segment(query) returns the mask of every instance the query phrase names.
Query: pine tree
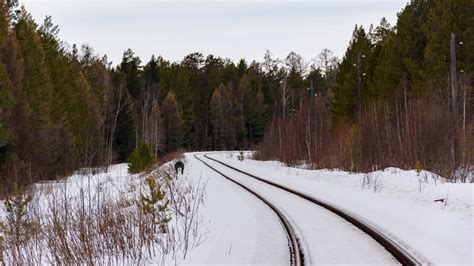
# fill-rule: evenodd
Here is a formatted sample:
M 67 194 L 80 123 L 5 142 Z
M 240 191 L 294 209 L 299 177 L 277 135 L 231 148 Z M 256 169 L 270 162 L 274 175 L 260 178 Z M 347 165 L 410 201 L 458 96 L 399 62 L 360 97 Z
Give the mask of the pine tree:
M 10 115 L 10 111 L 13 105 L 14 99 L 11 90 L 12 84 L 8 74 L 7 67 L 3 62 L 0 62 L 0 168 L 6 156 L 6 151 L 5 147 L 11 140 L 11 131 L 7 123 L 8 117 Z M 0 47 L 5 47 L 8 37 L 8 22 L 7 13 L 8 11 L 5 3 L 2 1 L 0 4 Z M 7 52 L 4 48 L 2 52 L 2 58 L 3 56 L 3 52 Z
M 423 24 L 427 21 L 429 10 L 433 5 L 435 1 L 433 0 L 416 0 L 407 5 L 403 11 L 399 14 L 396 27 L 397 31 L 397 36 L 395 44 L 399 56 L 398 58 L 403 60 L 402 67 L 402 76 L 406 77 L 408 84 L 409 90 L 412 94 L 419 95 L 423 92 L 423 86 L 421 86 L 423 81 L 422 74 L 422 65 L 424 58 L 424 50 L 426 46 L 427 39 L 425 34 L 423 32 Z
M 337 77 L 338 83 L 334 91 L 333 101 L 331 106 L 333 125 L 337 126 L 341 122 L 344 120 L 351 120 L 355 118 L 355 114 L 361 111 L 359 102 L 364 102 L 364 99 L 367 94 L 366 84 L 367 80 L 364 75 L 368 69 L 368 59 L 370 58 L 371 48 L 371 44 L 363 27 L 356 26 L 354 30 L 352 39 L 339 67 L 339 71 Z
M 47 16 L 38 30 L 39 37 L 44 53 L 44 63 L 46 67 L 46 74 L 50 82 L 51 88 L 51 134 L 50 139 L 52 162 L 52 167 L 55 175 L 59 175 L 75 167 L 76 158 L 78 161 L 84 157 L 84 141 L 88 138 L 84 132 L 87 128 L 85 122 L 87 109 L 82 107 L 87 106 L 87 101 L 81 101 L 87 90 L 83 90 L 84 82 L 74 82 L 82 76 L 79 69 L 69 67 L 68 59 L 65 55 L 58 37 L 59 29 L 54 25 L 50 16 Z M 72 69 L 76 70 L 71 75 Z
M 214 90 L 210 103 L 210 113 L 211 125 L 213 133 L 213 148 L 217 150 L 222 150 L 231 149 L 235 147 L 236 143 L 236 137 L 234 127 L 234 118 L 233 107 L 228 90 L 222 83 L 219 87 Z
M 250 77 L 250 88 L 245 91 L 243 106 L 248 142 L 250 145 L 259 142 L 263 137 L 265 131 L 266 119 L 266 107 L 264 101 L 264 96 L 261 90 L 258 72 L 254 69 L 249 72 Z
M 154 163 L 155 159 L 153 152 L 150 146 L 146 144 L 140 144 L 137 148 L 136 147 L 127 160 L 129 164 L 128 169 L 129 173 L 136 174 L 142 172 L 152 165 Z
M 151 215 L 153 223 L 160 226 L 161 232 L 163 233 L 167 232 L 167 225 L 171 219 L 168 217 L 167 212 L 170 201 L 166 199 L 166 195 L 165 192 L 152 176 L 147 180 L 149 191 L 149 195 L 142 194 L 143 210 L 146 215 Z
M 222 83 L 218 88 L 215 89 L 212 95 L 210 103 L 210 115 L 211 125 L 213 133 L 213 150 L 225 150 L 226 148 L 225 137 L 227 128 L 226 121 L 226 107 L 229 104 L 225 102 L 223 95 L 225 87 Z
M 427 38 L 424 59 L 424 68 L 426 80 L 430 89 L 436 89 L 436 93 L 444 99 L 449 98 L 450 90 L 447 86 L 448 82 L 450 67 L 449 57 L 450 51 L 450 36 L 451 32 L 455 33 L 456 39 L 457 60 L 458 68 L 465 73 L 472 73 L 474 62 L 474 58 L 471 51 L 474 46 L 474 37 L 472 34 L 474 31 L 474 20 L 473 16 L 474 10 L 474 3 L 471 1 L 436 1 L 434 5 L 429 11 L 427 20 L 423 25 L 423 33 Z
M 52 155 L 51 134 L 53 127 L 51 117 L 51 109 L 53 88 L 47 72 L 47 67 L 45 64 L 45 56 L 43 47 L 39 36 L 36 30 L 37 27 L 30 14 L 23 8 L 19 14 L 18 21 L 15 26 L 15 30 L 19 45 L 24 65 L 24 73 L 22 83 L 22 88 L 29 103 L 31 110 L 29 120 L 29 130 L 31 138 L 31 142 L 35 144 L 31 146 L 29 152 L 33 168 L 40 172 L 47 174 L 52 172 L 50 169 L 54 162 Z
M 7 118 L 14 103 L 14 100 L 10 92 L 9 87 L 11 87 L 11 83 L 8 76 L 5 65 L 0 64 L 0 149 L 1 150 L 8 144 L 10 143 L 11 133 L 9 127 L 7 123 Z M 3 160 L 1 158 L 5 158 L 0 152 L 0 165 Z
M 0 229 L 6 233 L 6 237 L 10 240 L 13 245 L 17 247 L 29 240 L 30 235 L 35 228 L 33 223 L 28 215 L 28 206 L 32 199 L 32 196 L 25 193 L 23 187 L 17 187 L 15 190 L 15 194 L 6 198 L 5 203 L 6 219 L 7 223 L 3 225 Z
M 126 91 L 123 96 L 118 98 L 117 100 L 122 107 L 118 110 L 118 114 L 116 122 L 116 127 L 114 139 L 114 143 L 116 151 L 118 152 L 119 160 L 125 160 L 131 153 L 136 146 L 135 131 L 135 114 L 132 101 L 132 98 Z
M 137 105 L 139 107 L 137 111 L 139 114 L 140 120 L 137 125 L 139 133 L 137 137 L 138 142 L 149 144 L 153 149 L 156 155 L 161 149 L 161 138 L 162 134 L 161 115 L 158 103 L 159 89 L 159 80 L 158 63 L 154 56 L 153 56 L 148 64 L 144 68 L 143 74 L 145 87 L 143 89 Z
M 23 68 L 21 56 L 15 34 L 13 31 L 9 36 L 6 43 L 1 52 L 3 61 L 6 67 L 11 85 L 9 87 L 13 100 L 14 104 L 10 109 L 6 111 L 5 121 L 8 126 L 10 138 L 9 145 L 2 148 L 3 154 L 2 160 L 10 160 L 15 155 L 20 158 L 25 159 L 30 157 L 32 138 L 30 130 L 30 108 L 24 91 L 23 90 Z
M 116 103 L 114 99 L 115 92 L 110 70 L 109 71 L 106 57 L 101 57 L 94 53 L 93 49 L 86 45 L 82 45 L 80 53 L 73 47 L 73 51 L 69 55 L 69 61 L 76 67 L 80 67 L 83 75 L 87 81 L 89 89 L 88 93 L 90 101 L 88 103 L 89 126 L 91 130 L 88 130 L 88 137 L 89 141 L 86 158 L 93 160 L 86 165 L 101 165 L 111 163 L 111 159 L 113 151 L 111 141 L 113 128 L 115 127 L 115 117 L 117 109 Z
M 181 114 L 177 103 L 176 96 L 171 90 L 166 97 L 162 104 L 162 115 L 165 137 L 165 150 L 169 152 L 170 151 L 174 151 L 181 147 L 182 141 L 182 126 L 183 122 L 181 118 Z
M 119 69 L 125 76 L 125 80 L 126 86 L 130 95 L 131 95 L 133 99 L 137 99 L 140 93 L 142 87 L 140 75 L 140 66 L 141 60 L 135 56 L 134 52 L 130 49 L 129 49 L 124 52 L 121 64 Z
M 396 97 L 400 95 L 400 82 L 402 78 L 402 60 L 400 60 L 399 54 L 395 46 L 396 34 L 394 30 L 383 18 L 380 25 L 376 28 L 374 33 L 371 34 L 374 42 L 373 60 L 372 64 L 374 65 L 372 74 L 370 72 L 370 79 L 367 86 L 370 93 L 373 98 L 386 100 L 392 107 L 395 103 Z

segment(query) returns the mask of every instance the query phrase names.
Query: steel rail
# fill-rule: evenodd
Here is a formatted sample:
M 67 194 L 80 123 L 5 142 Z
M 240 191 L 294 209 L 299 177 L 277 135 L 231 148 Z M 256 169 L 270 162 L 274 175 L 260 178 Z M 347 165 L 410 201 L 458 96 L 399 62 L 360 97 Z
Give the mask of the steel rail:
M 250 188 L 240 183 L 228 176 L 218 170 L 207 163 L 203 160 L 198 157 L 197 154 L 194 154 L 194 157 L 205 165 L 225 178 L 230 181 L 236 184 L 255 196 L 262 201 L 274 211 L 279 218 L 287 234 L 288 239 L 289 243 L 291 258 L 291 264 L 297 266 L 302 266 L 304 261 L 304 257 L 302 251 L 300 247 L 299 242 L 294 229 L 288 220 L 282 212 L 275 205 L 265 198 L 260 195 L 256 192 Z
M 239 169 L 224 162 L 208 156 L 208 154 L 204 154 L 204 157 L 227 167 L 233 170 L 256 179 L 269 185 L 276 187 L 305 199 L 328 210 L 341 217 L 361 230 L 371 237 L 387 250 L 395 258 L 403 265 L 421 265 L 425 264 L 419 260 L 409 252 L 388 236 L 367 222 L 351 213 L 314 197 L 296 190 L 265 179 Z

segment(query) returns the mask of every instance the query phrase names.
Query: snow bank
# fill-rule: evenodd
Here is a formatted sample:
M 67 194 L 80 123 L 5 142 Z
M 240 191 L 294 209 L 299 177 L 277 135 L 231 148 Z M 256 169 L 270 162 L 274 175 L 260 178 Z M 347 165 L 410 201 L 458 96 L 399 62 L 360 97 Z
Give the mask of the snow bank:
M 211 156 L 241 169 L 309 194 L 346 209 L 364 218 L 381 229 L 427 262 L 439 264 L 466 264 L 470 265 L 474 264 L 473 233 L 473 206 L 474 184 L 448 183 L 441 177 L 426 171 L 417 172 L 413 170 L 407 171 L 395 168 L 391 168 L 366 174 L 353 174 L 342 171 L 320 170 L 308 170 L 286 167 L 279 162 L 269 161 L 264 162 L 247 159 L 241 162 L 237 158 L 237 153 L 220 153 Z
M 200 228 L 202 218 L 199 208 L 202 204 L 203 187 L 201 182 L 189 178 L 189 171 L 177 177 L 169 163 L 165 163 L 150 174 L 129 175 L 127 164 L 120 164 L 101 169 L 81 169 L 72 175 L 57 181 L 48 181 L 37 183 L 28 188 L 27 194 L 32 195 L 25 218 L 40 229 L 29 235 L 19 248 L 15 248 L 12 235 L 11 224 L 4 232 L 0 227 L 0 240 L 4 237 L 4 241 L 0 243 L 0 263 L 15 264 L 55 264 L 62 260 L 66 253 L 57 249 L 63 247 L 71 250 L 67 264 L 82 264 L 86 262 L 94 264 L 175 264 L 180 262 L 188 251 L 200 244 L 204 232 Z M 159 203 L 170 202 L 165 212 L 148 214 L 143 206 L 142 195 L 150 195 L 150 190 L 146 179 L 152 175 L 167 198 Z M 164 227 L 154 222 L 159 214 L 172 219 Z M 7 215 L 3 201 L 0 201 L 0 221 L 6 221 Z M 91 247 L 91 252 L 85 255 L 83 247 Z

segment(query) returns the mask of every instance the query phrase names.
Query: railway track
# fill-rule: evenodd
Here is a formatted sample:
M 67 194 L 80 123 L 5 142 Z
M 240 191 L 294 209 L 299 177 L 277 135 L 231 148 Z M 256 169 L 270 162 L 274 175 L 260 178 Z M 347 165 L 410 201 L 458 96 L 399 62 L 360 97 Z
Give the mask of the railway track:
M 294 229 L 288 220 L 282 212 L 276 206 L 256 192 L 250 188 L 236 181 L 210 165 L 203 160 L 198 157 L 195 153 L 194 157 L 205 165 L 225 178 L 230 181 L 241 187 L 258 198 L 259 199 L 272 209 L 279 218 L 282 224 L 287 235 L 289 244 L 291 259 L 291 264 L 295 266 L 302 266 L 304 257 L 297 237 Z
M 365 233 L 386 249 L 394 258 L 403 265 L 422 265 L 422 262 L 421 262 L 389 237 L 358 217 L 346 211 L 340 209 L 312 196 L 306 194 L 284 186 L 280 184 L 270 181 L 241 170 L 221 161 L 204 154 L 205 158 L 245 175 L 253 178 L 259 181 L 290 193 L 304 199 L 325 209 L 339 216 Z M 260 195 L 246 186 L 239 183 L 216 169 L 204 161 L 198 158 L 197 155 L 193 155 L 199 160 L 212 169 L 224 176 L 228 179 L 249 191 L 253 194 L 262 199 Z M 271 209 L 278 210 L 274 205 Z M 269 201 L 263 200 L 267 203 Z

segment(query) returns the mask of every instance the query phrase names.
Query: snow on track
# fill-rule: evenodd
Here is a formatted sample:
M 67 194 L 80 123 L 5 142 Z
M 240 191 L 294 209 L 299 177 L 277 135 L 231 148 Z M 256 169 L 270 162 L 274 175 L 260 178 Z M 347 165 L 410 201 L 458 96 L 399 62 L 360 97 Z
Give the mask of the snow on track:
M 429 172 L 423 171 L 418 174 L 413 170 L 403 170 L 395 168 L 389 168 L 370 173 L 373 179 L 378 178 L 378 184 L 382 190 L 375 192 L 371 188 L 361 189 L 361 182 L 364 178 L 365 174 L 356 174 L 335 170 L 310 170 L 288 167 L 279 162 L 273 161 L 258 161 L 250 159 L 246 159 L 242 162 L 236 159 L 237 152 L 221 152 L 210 155 L 212 157 L 262 178 L 280 184 L 297 191 L 323 199 L 333 205 L 340 206 L 349 211 L 358 215 L 393 239 L 406 250 L 417 257 L 423 264 L 458 265 L 474 265 L 474 184 L 449 183 Z M 440 198 L 447 198 L 447 203 L 432 202 Z
M 188 153 L 186 157 L 186 167 L 190 169 L 189 178 L 207 180 L 204 207 L 201 212 L 206 219 L 204 225 L 208 231 L 205 241 L 199 246 L 190 251 L 183 263 L 190 264 L 253 264 L 288 265 L 290 261 L 290 255 L 288 251 L 288 243 L 286 234 L 275 213 L 256 197 L 207 167 Z
M 331 212 L 295 195 L 259 181 L 208 159 L 205 161 L 222 172 L 258 192 L 266 198 L 269 199 L 283 211 L 293 224 L 293 225 L 299 233 L 300 239 L 305 251 L 305 262 L 309 264 L 339 264 L 343 263 L 360 264 L 376 264 L 381 265 L 394 264 L 398 264 L 391 254 L 370 237 L 348 222 Z
M 232 178 L 224 174 L 204 161 L 204 160 L 199 158 L 197 154 L 194 154 L 194 157 L 210 168 L 214 171 L 219 173 L 223 177 L 241 187 L 258 198 L 274 211 L 278 218 L 282 224 L 288 237 L 289 247 L 289 251 L 291 254 L 291 264 L 297 266 L 302 266 L 303 255 L 294 229 L 288 220 L 286 216 L 282 213 L 280 209 L 265 198 L 248 187 L 236 181 Z

